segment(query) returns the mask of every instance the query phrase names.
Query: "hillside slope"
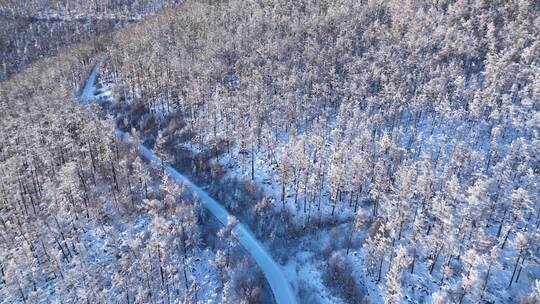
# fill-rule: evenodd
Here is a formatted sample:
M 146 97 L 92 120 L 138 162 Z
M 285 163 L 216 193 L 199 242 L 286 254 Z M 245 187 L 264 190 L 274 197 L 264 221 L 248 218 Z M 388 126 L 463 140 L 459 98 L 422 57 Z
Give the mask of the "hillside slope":
M 116 118 L 119 128 L 136 133 L 146 143 L 160 147 L 171 163 L 206 182 L 233 213 L 251 223 L 252 229 L 273 242 L 274 252 L 280 252 L 298 277 L 299 293 L 318 302 L 327 291 L 351 303 L 369 294 L 372 301 L 506 302 L 532 295 L 538 274 L 539 208 L 538 192 L 539 72 L 540 53 L 537 2 L 529 1 L 496 3 L 483 1 L 377 1 L 291 2 L 277 1 L 230 1 L 223 3 L 195 1 L 116 34 L 112 41 L 107 69 L 101 74 L 102 83 L 114 86 L 116 101 L 103 107 Z M 180 153 L 187 148 L 201 154 L 187 166 Z M 315 269 L 308 278 L 304 269 Z
M 15 263 L 7 276 L 0 272 L 0 290 L 16 301 L 30 299 L 34 278 L 47 281 L 39 266 L 28 272 L 26 265 L 41 265 L 41 261 L 19 259 L 17 246 L 4 240 L 17 239 L 29 257 L 40 248 L 38 228 L 22 229 L 20 223 L 34 223 L 33 204 L 38 201 L 39 185 L 50 175 L 56 185 L 65 146 L 85 173 L 78 184 L 79 191 L 91 182 L 95 149 L 84 146 L 103 139 L 99 190 L 108 217 L 124 223 L 130 214 L 150 213 L 170 224 L 155 229 L 171 242 L 179 239 L 169 219 L 186 216 L 205 243 L 190 247 L 191 258 L 206 250 L 202 263 L 218 295 L 197 291 L 202 284 L 195 274 L 189 281 L 161 255 L 162 242 L 147 250 L 153 252 L 135 272 L 122 272 L 113 282 L 94 277 L 91 286 L 100 286 L 128 302 L 167 301 L 172 293 L 167 287 L 189 282 L 180 298 L 189 302 L 210 301 L 259 303 L 270 298 L 252 261 L 244 259 L 233 229 L 216 227 L 196 202 L 186 204 L 188 211 L 173 211 L 169 203 L 186 197 L 170 198 L 161 170 L 152 167 L 150 177 L 137 168 L 147 165 L 131 159 L 130 147 L 116 144 L 112 129 L 119 128 L 153 150 L 165 163 L 197 183 L 254 232 L 283 267 L 300 303 L 534 303 L 540 301 L 540 16 L 537 0 L 507 1 L 462 0 L 418 1 L 339 1 L 231 0 L 227 1 L 192 1 L 126 27 L 93 45 L 101 50 L 98 55 L 81 44 L 48 64 L 38 64 L 2 85 L 2 140 L 3 170 L 22 174 L 6 174 L 2 219 L 10 229 L 4 238 L 2 264 Z M 99 75 L 97 116 L 86 114 L 76 107 L 60 108 L 88 67 L 81 64 L 103 56 L 105 64 Z M 67 227 L 99 212 L 85 212 L 85 194 L 80 195 Z M 106 122 L 109 134 L 87 137 L 76 127 Z M 60 264 L 65 246 L 58 231 L 44 245 L 55 246 Z M 133 220 L 116 231 L 136 234 L 138 225 Z M 140 292 L 128 289 L 134 273 Z M 38 163 L 19 160 L 30 151 Z M 47 173 L 37 173 L 41 163 L 50 164 Z M 44 138 L 43 132 L 58 135 L 60 141 Z M 43 206 L 55 205 L 54 195 L 48 197 Z M 111 157 L 125 169 L 110 167 Z M 49 155 L 38 152 L 50 146 L 55 147 Z M 185 253 L 171 252 L 167 257 L 181 258 Z M 69 207 L 70 193 L 62 192 Z M 114 201 L 123 202 L 115 212 Z

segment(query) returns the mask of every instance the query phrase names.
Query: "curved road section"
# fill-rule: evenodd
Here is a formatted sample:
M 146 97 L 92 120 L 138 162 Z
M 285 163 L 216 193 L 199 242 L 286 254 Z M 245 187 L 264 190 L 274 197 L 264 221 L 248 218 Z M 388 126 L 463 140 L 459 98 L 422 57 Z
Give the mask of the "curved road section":
M 248 228 L 241 223 L 239 223 L 232 229 L 238 234 L 239 240 L 243 247 L 249 252 L 261 269 L 272 290 L 275 300 L 279 304 L 295 304 L 296 300 L 288 282 L 279 266 L 260 242 L 256 239 Z M 231 215 L 222 205 L 210 196 L 210 195 L 168 164 L 164 170 L 178 183 L 185 185 L 186 189 L 199 199 L 206 209 L 210 211 L 223 225 L 227 225 L 228 219 Z M 92 70 L 85 84 L 80 97 L 81 102 L 88 102 L 94 98 L 96 76 L 99 62 Z M 151 162 L 161 165 L 162 161 L 154 152 L 142 144 L 138 144 L 137 147 L 142 156 Z M 124 141 L 129 141 L 131 136 L 123 131 L 116 130 L 118 136 Z

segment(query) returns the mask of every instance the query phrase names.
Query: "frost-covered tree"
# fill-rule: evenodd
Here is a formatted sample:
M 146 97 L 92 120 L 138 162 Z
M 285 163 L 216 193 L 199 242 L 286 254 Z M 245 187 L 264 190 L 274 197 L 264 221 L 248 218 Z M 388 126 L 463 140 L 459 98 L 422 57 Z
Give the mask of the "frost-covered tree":
M 404 268 L 407 264 L 406 249 L 400 244 L 396 249 L 396 255 L 392 261 L 392 263 L 386 275 L 386 279 L 385 284 L 383 298 L 385 303 L 400 303 L 403 296 L 402 283 L 402 272 Z

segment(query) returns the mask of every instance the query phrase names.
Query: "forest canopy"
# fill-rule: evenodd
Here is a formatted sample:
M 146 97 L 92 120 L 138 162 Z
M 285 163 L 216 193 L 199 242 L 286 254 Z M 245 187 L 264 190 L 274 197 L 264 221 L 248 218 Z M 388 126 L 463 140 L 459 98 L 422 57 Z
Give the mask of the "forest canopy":
M 2 181 L 0 219 L 6 229 L 1 236 L 0 268 L 18 275 L 14 281 L 0 271 L 0 294 L 30 302 L 32 284 L 49 285 L 40 273 L 20 271 L 28 261 L 48 259 L 52 273 L 59 277 L 71 262 L 70 247 L 77 248 L 78 227 L 100 223 L 99 212 L 112 220 L 105 221 L 120 235 L 130 234 L 122 226 L 134 227 L 137 218 L 152 223 L 144 234 L 148 253 L 133 270 L 117 259 L 110 267 L 124 267 L 104 296 L 114 294 L 125 303 L 172 300 L 258 303 L 270 297 L 259 274 L 245 274 L 254 264 L 243 255 L 232 230 L 237 220 L 246 224 L 283 268 L 299 302 L 314 303 L 533 303 L 540 300 L 540 111 L 540 4 L 536 1 L 437 0 L 401 1 L 230 0 L 226 1 L 190 1 L 165 8 L 161 12 L 40 61 L 2 84 L 1 169 L 7 173 Z M 200 185 L 235 217 L 231 224 L 217 229 L 198 202 L 172 185 L 162 171 L 167 163 Z M 198 277 L 172 270 L 176 259 L 188 264 L 203 251 L 209 260 L 206 268 L 217 293 L 205 292 Z M 89 112 L 83 111 L 74 99 L 94 62 L 99 66 L 96 100 Z M 132 144 L 144 143 L 162 159 L 161 170 L 140 160 Z M 194 232 L 185 252 L 162 244 L 182 234 L 184 228 Z M 52 222 L 50 207 L 70 209 L 62 224 Z M 120 143 L 114 135 L 115 129 L 131 134 L 137 143 Z M 39 233 L 36 217 L 51 227 L 45 235 Z M 101 278 L 90 276 L 87 286 L 99 286 Z M 129 282 L 141 282 L 142 291 L 131 290 Z M 187 227 L 174 226 L 174 218 L 183 218 Z M 183 291 L 174 297 L 169 285 Z M 17 239 L 22 249 L 5 240 Z M 55 263 L 48 253 L 58 251 Z

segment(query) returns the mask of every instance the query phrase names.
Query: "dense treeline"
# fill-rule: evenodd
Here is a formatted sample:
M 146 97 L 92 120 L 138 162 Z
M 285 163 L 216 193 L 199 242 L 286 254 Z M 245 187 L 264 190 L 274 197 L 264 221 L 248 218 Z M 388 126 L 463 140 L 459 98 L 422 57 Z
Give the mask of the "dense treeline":
M 115 35 L 109 48 L 110 59 L 102 78 L 114 83 L 118 98 L 113 105 L 118 125 L 125 130 L 136 129 L 147 142 L 161 142 L 164 129 L 169 140 L 189 136 L 192 148 L 217 157 L 214 162 L 236 167 L 249 181 L 265 173 L 279 189 L 270 195 L 275 204 L 262 202 L 238 213 L 252 215 L 260 232 L 281 239 L 304 237 L 320 228 L 337 232 L 336 240 L 323 254 L 332 269 L 348 270 L 350 262 L 369 274 L 364 278 L 379 285 L 384 301 L 397 304 L 406 295 L 437 302 L 473 303 L 527 297 L 534 302 L 534 279 L 538 279 L 540 210 L 538 179 L 539 165 L 539 99 L 540 51 L 538 3 L 534 1 L 348 1 L 193 1 L 143 23 L 132 25 Z M 350 302 L 358 301 L 356 293 L 342 289 L 343 296 Z M 167 151 L 172 162 L 176 156 L 174 150 Z
M 4 0 L 0 9 L 1 15 L 32 17 L 48 19 L 52 18 L 61 17 L 67 18 L 81 16 L 99 16 L 103 17 L 110 16 L 117 14 L 124 14 L 123 17 L 132 16 L 141 16 L 150 13 L 154 13 L 168 6 L 181 2 L 177 0 L 109 0 L 87 1 L 52 0 L 53 1 L 34 0 L 30 0 L 22 2 L 15 0 Z
M 89 43 L 62 52 L 58 57 L 40 61 L 0 85 L 0 303 L 108 303 L 193 303 L 210 301 L 221 302 L 258 302 L 263 295 L 261 275 L 239 246 L 230 226 L 218 229 L 196 200 L 166 176 L 160 168 L 143 162 L 131 144 L 122 142 L 116 137 L 112 120 L 100 120 L 98 116 L 83 110 L 76 98 L 80 85 L 84 82 L 90 63 L 96 61 L 101 52 L 99 43 Z
M 5 78 L 37 59 L 54 55 L 63 48 L 77 42 L 86 40 L 97 35 L 111 32 L 145 16 L 153 14 L 181 2 L 177 0 L 157 0 L 137 1 L 115 0 L 83 1 L 72 1 L 62 0 L 48 1 L 34 0 L 30 1 L 8 0 L 3 0 L 0 5 L 0 80 Z

